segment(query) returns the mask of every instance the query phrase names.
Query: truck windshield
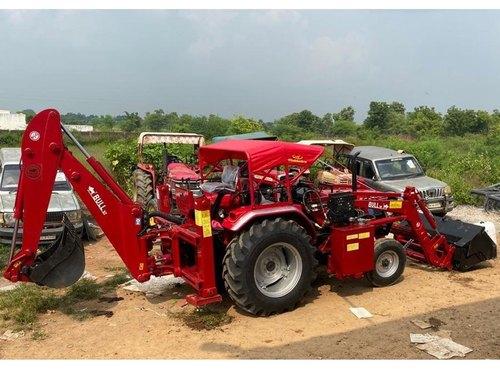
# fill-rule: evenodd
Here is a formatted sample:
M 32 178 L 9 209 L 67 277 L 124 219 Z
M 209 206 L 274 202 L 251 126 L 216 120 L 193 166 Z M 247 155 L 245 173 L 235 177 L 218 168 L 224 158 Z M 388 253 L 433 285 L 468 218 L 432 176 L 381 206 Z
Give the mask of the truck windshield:
M 20 171 L 19 165 L 12 164 L 14 165 L 5 165 L 2 174 L 0 186 L 0 190 L 5 191 L 16 191 L 18 186 Z M 71 187 L 62 172 L 57 172 L 54 184 L 53 191 L 71 191 Z
M 391 159 L 379 160 L 375 162 L 379 173 L 379 175 L 382 180 L 399 179 L 411 178 L 420 176 L 424 175 L 424 174 L 419 164 L 415 158 L 411 156 Z

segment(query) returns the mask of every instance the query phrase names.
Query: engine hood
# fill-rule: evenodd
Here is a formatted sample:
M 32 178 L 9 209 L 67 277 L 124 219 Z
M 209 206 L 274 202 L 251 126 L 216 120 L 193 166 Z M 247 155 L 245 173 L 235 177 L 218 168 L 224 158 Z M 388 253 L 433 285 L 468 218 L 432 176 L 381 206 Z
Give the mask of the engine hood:
M 48 212 L 68 211 L 75 210 L 79 210 L 80 207 L 76 198 L 72 192 L 66 191 L 62 191 L 58 192 L 53 192 L 50 200 L 48 208 Z M 15 201 L 16 193 L 0 193 L 0 212 L 13 212 L 14 205 Z
M 414 187 L 420 191 L 437 188 L 443 188 L 447 186 L 447 184 L 443 182 L 433 178 L 426 176 L 421 176 L 421 177 L 393 180 L 383 180 L 379 182 L 384 185 L 384 187 L 390 188 L 396 192 L 400 192 L 404 191 L 405 187 L 410 186 Z

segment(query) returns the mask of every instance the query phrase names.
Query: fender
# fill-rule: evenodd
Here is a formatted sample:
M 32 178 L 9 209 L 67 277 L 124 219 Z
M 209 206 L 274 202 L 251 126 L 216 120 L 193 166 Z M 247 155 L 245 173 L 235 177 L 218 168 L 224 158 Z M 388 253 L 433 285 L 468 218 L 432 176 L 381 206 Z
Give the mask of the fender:
M 155 169 L 153 165 L 151 164 L 142 163 L 138 163 L 137 166 L 137 167 L 145 172 L 149 173 L 152 177 L 152 185 L 153 189 L 156 187 L 157 177 Z
M 298 207 L 293 205 L 285 205 L 281 206 L 278 206 L 255 208 L 248 211 L 242 211 L 241 216 L 233 218 L 230 216 L 222 221 L 222 226 L 232 232 L 236 233 L 258 220 L 268 218 L 282 217 L 297 221 L 300 225 L 304 227 L 308 234 L 312 237 L 313 241 L 316 239 L 316 231 L 314 225 Z M 241 207 L 239 211 L 244 210 Z

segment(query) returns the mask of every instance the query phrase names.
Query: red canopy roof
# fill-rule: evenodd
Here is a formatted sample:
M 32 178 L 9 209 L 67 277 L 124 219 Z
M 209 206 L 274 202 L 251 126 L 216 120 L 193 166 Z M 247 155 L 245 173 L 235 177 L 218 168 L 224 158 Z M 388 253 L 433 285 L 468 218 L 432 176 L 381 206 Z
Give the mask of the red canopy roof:
M 308 146 L 299 144 L 280 141 L 237 140 L 227 140 L 201 147 L 199 151 L 200 166 L 203 167 L 209 164 L 215 165 L 220 161 L 224 159 L 236 159 L 248 161 L 250 167 L 252 171 L 256 172 L 276 167 L 282 165 L 291 165 L 306 168 L 310 167 L 323 152 L 325 148 L 318 146 Z

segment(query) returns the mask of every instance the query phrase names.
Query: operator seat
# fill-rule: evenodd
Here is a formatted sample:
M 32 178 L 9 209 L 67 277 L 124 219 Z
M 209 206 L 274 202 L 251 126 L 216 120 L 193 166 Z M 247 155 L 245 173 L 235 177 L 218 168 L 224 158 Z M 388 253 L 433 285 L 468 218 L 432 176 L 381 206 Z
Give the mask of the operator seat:
M 226 190 L 235 191 L 236 187 L 236 183 L 238 178 L 239 172 L 239 167 L 232 165 L 225 165 L 223 169 L 220 182 L 206 182 L 200 185 L 201 189 L 205 192 L 211 193 L 218 192 L 222 190 Z

